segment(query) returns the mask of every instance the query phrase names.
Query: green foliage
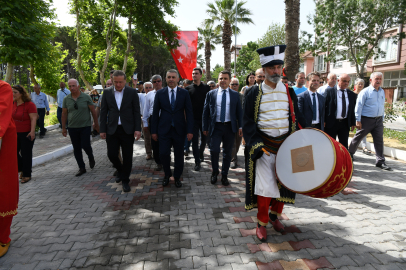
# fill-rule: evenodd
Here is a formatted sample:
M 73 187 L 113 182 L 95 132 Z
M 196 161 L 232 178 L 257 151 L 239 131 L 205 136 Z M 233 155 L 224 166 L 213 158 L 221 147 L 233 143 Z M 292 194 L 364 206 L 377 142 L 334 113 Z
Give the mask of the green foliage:
M 396 102 L 391 104 L 392 103 L 389 103 L 385 102 L 384 107 L 384 117 L 383 122 L 385 123 L 394 121 L 400 116 L 404 117 L 406 120 L 406 106 L 404 102 L 400 101 Z
M 108 66 L 105 73 L 105 78 L 109 78 L 109 74 L 110 70 L 121 70 L 122 68 L 123 63 L 124 59 L 124 51 L 114 46 L 110 53 L 110 60 L 108 64 Z M 127 80 L 129 81 L 132 79 L 130 79 L 133 73 L 137 66 L 136 62 L 133 57 L 129 57 L 128 59 L 126 72 Z M 101 70 L 105 58 L 106 52 L 107 51 L 104 50 L 96 52 L 96 70 Z
M 54 35 L 55 31 L 55 24 L 51 21 L 55 19 L 54 9 L 51 8 L 51 1 L 45 0 L 33 0 L 28 2 L 21 0 L 15 0 L 13 1 L 2 1 L 0 8 L 0 61 L 3 62 L 13 63 L 15 65 L 26 65 L 37 61 L 47 57 L 48 51 L 53 46 L 50 42 Z
M 379 41 L 383 36 L 387 29 L 402 24 L 406 23 L 406 1 L 402 0 L 325 0 L 316 2 L 315 16 L 309 17 L 309 23 L 314 26 L 315 34 L 315 39 L 313 40 L 311 35 L 305 32 L 302 33 L 307 39 L 302 45 L 308 50 L 312 51 L 315 56 L 316 52 L 328 52 L 325 61 L 336 61 L 337 56 L 341 56 L 344 59 L 350 59 L 356 63 L 357 75 L 362 78 L 366 70 L 366 64 L 368 60 L 375 56 L 375 50 L 380 54 L 387 53 L 380 50 L 377 45 Z M 396 35 L 398 39 L 404 38 L 405 34 L 401 33 Z
M 59 123 L 59 121 L 56 114 L 52 114 L 50 117 L 49 121 L 49 125 L 54 125 Z
M 257 55 L 256 51 L 259 47 L 257 43 L 255 42 L 248 42 L 246 46 L 243 46 L 239 53 L 237 60 L 236 71 L 237 76 L 244 76 L 251 72 L 255 71 L 257 65 L 256 64 L 255 59 L 258 58 L 258 64 L 259 62 L 258 53 Z M 255 62 L 252 65 L 251 62 Z M 234 67 L 233 63 L 231 66 Z
M 59 88 L 59 84 L 64 76 L 63 69 L 64 65 L 63 62 L 68 53 L 68 50 L 62 50 L 62 43 L 56 43 L 56 45 L 51 47 L 46 58 L 40 59 L 33 63 L 35 73 L 38 82 L 41 86 L 41 91 L 56 98 L 56 93 Z
M 212 75 L 212 80 L 217 83 L 218 81 L 218 79 L 220 72 L 224 70 L 224 67 L 219 65 L 220 64 L 215 64 L 217 65 L 213 68 Z
M 383 135 L 385 138 L 389 138 L 398 140 L 400 143 L 405 144 L 406 144 L 406 133 L 405 131 L 401 131 L 393 130 L 386 128 L 384 128 L 384 132 Z

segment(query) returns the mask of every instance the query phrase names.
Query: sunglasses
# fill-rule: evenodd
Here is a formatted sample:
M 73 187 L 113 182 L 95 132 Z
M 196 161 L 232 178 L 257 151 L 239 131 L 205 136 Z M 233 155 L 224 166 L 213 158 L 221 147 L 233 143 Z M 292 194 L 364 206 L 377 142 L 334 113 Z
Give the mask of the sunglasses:
M 232 86 L 238 86 L 240 84 L 229 84 Z
M 78 110 L 78 106 L 76 101 L 74 101 L 74 107 L 77 111 Z
M 213 85 L 210 85 L 210 88 L 215 88 L 217 86 Z
M 155 80 L 157 81 L 153 81 L 153 83 L 158 83 L 162 81 L 160 80 Z

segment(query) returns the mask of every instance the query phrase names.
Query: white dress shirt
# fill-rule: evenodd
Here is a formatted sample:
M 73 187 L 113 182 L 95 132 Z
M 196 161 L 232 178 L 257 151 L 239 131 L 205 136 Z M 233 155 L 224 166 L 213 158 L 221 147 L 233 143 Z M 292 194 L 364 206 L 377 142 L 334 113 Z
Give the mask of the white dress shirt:
M 216 122 L 221 122 L 220 118 L 221 114 L 221 109 L 223 90 L 227 91 L 226 92 L 226 101 L 225 118 L 225 122 L 227 122 L 231 121 L 230 114 L 230 95 L 229 93 L 230 89 L 223 89 L 220 87 L 218 88 L 217 103 L 216 101 L 217 109 Z
M 319 104 L 318 100 L 317 91 L 314 93 L 308 89 L 307 91 L 309 92 L 310 97 L 312 105 L 313 105 L 313 94 L 315 94 L 316 106 L 316 120 L 312 120 L 312 124 L 318 124 L 320 123 L 319 112 Z M 313 106 L 312 107 L 313 109 Z
M 114 86 L 114 91 L 116 103 L 119 110 L 120 110 L 121 105 L 123 97 L 124 90 L 125 86 L 122 90 L 123 91 L 117 91 Z M 119 125 L 121 125 L 121 120 L 119 115 L 118 124 Z
M 169 102 L 170 104 L 171 102 L 171 97 L 172 93 L 171 90 L 172 90 L 169 86 L 168 88 Z M 174 97 L 176 103 L 176 96 L 177 90 L 177 86 L 173 89 L 174 91 Z
M 324 96 L 324 94 L 326 90 L 329 86 L 327 83 L 326 85 L 324 85 L 320 87 L 317 89 L 317 93 L 318 93 Z
M 154 101 L 156 93 L 156 90 L 151 90 L 153 91 L 148 92 L 146 96 L 145 97 L 144 103 L 143 114 L 142 120 L 143 120 L 144 127 L 148 127 L 148 120 L 152 114 L 153 113 Z
M 342 111 L 342 94 L 343 94 L 339 87 L 337 85 L 337 111 L 336 118 L 339 119 L 343 119 L 342 115 L 341 117 Z M 347 90 L 344 90 L 346 102 L 346 114 L 344 118 L 347 118 L 348 114 L 348 109 L 349 103 Z

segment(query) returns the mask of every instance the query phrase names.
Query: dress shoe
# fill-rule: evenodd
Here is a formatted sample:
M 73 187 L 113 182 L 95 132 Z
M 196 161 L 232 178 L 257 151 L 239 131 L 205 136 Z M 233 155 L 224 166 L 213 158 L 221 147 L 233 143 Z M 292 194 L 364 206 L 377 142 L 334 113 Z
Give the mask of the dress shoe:
M 129 182 L 122 182 L 123 193 L 124 192 L 130 192 L 131 190 L 130 185 L 129 187 Z
M 7 252 L 9 248 L 11 242 L 8 242 L 10 243 L 4 244 L 0 243 L 0 258 L 4 256 Z
M 92 170 L 95 166 L 95 159 L 93 158 L 94 159 L 89 159 L 89 165 Z
M 228 179 L 226 175 L 223 175 L 221 180 L 222 184 L 222 185 L 227 186 L 229 185 L 229 183 Z
M 194 168 L 195 171 L 200 171 L 201 167 L 200 163 L 197 163 Z
M 263 242 L 266 241 L 267 237 L 266 227 L 264 226 L 259 226 L 259 224 L 257 224 L 256 233 L 257 236 L 259 240 Z
M 74 175 L 77 177 L 83 175 L 85 172 L 86 174 L 86 169 L 79 169 L 79 171 Z
M 175 177 L 175 186 L 178 188 L 182 187 L 182 183 L 181 183 L 180 179 L 176 179 Z
M 213 172 L 211 178 L 211 184 L 215 184 L 217 181 L 217 177 L 219 173 L 218 170 L 217 172 Z
M 185 151 L 184 154 L 186 157 L 189 155 L 189 151 Z
M 162 182 L 162 183 L 163 186 L 167 186 L 169 183 L 169 179 L 170 177 L 165 176 Z
M 279 219 L 274 220 L 276 221 L 272 221 L 270 218 L 269 220 L 270 222 L 275 230 L 275 231 L 280 232 L 284 231 L 284 226 L 279 220 Z
M 152 156 L 151 155 L 147 155 L 146 158 L 146 160 L 151 160 L 152 158 Z
M 44 135 L 40 135 L 39 138 L 42 139 L 44 138 Z
M 161 171 L 162 169 L 162 164 L 157 164 L 157 168 L 156 166 L 155 171 Z
M 239 166 L 238 165 L 237 161 L 233 161 L 231 167 L 233 169 L 235 169 Z
M 113 175 L 113 176 L 117 176 L 118 174 L 118 170 L 116 170 Z
M 383 170 L 389 170 L 387 171 L 391 170 L 391 167 L 388 166 L 384 163 L 380 164 L 376 164 L 376 168 L 377 167 Z

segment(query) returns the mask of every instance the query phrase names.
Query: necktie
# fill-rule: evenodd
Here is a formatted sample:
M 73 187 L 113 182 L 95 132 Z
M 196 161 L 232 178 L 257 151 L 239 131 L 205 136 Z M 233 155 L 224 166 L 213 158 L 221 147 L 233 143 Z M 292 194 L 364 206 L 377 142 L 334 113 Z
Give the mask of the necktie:
M 171 108 L 173 112 L 175 108 L 175 98 L 174 91 L 172 88 L 171 93 Z M 174 128 L 174 122 L 172 118 L 172 124 L 171 124 Z
M 342 93 L 342 112 L 341 117 L 344 118 L 345 118 L 346 114 L 346 101 L 345 97 L 344 90 L 340 90 Z
M 312 103 L 313 103 L 312 106 L 313 116 L 312 120 L 315 121 L 317 117 L 317 110 L 315 93 L 312 93 L 313 98 Z
M 223 90 L 221 106 L 220 122 L 221 121 L 223 123 L 225 122 L 226 106 L 226 90 Z

